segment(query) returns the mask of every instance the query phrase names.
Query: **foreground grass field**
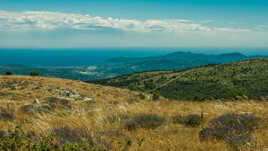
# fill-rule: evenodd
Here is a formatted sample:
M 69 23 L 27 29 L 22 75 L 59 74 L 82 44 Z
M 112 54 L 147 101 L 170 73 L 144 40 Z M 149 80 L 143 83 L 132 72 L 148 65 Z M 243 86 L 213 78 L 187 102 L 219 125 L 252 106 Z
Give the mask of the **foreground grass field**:
M 106 150 L 123 151 L 123 150 L 136 151 L 225 151 L 237 149 L 238 150 L 251 150 L 247 147 L 237 148 L 220 139 L 216 140 L 200 141 L 199 134 L 203 129 L 209 126 L 209 121 L 227 113 L 231 113 L 256 116 L 260 118 L 258 126 L 251 132 L 255 139 L 254 150 L 263 151 L 268 144 L 268 102 L 251 100 L 243 101 L 221 101 L 217 100 L 200 102 L 189 102 L 174 100 L 174 101 L 162 99 L 153 101 L 149 99 L 146 94 L 140 94 L 126 90 L 117 88 L 107 87 L 69 80 L 49 78 L 14 76 L 0 76 L 0 140 L 1 150 L 8 145 L 13 146 L 13 150 L 26 150 L 28 143 L 32 145 L 40 142 L 44 145 L 52 145 L 65 146 L 65 150 L 83 150 L 90 147 L 94 150 Z M 174 117 L 186 116 L 191 114 L 200 115 L 201 120 L 197 117 L 193 122 L 174 122 Z M 52 141 L 47 141 L 49 135 L 53 137 Z M 5 141 L 17 142 L 13 144 L 4 143 Z M 66 147 L 66 144 L 70 144 L 74 146 Z M 76 147 L 80 145 L 85 147 L 83 148 Z M 82 141 L 88 141 L 84 145 Z M 19 139 L 19 137 L 26 138 L 28 139 Z M 43 137 L 47 139 L 39 139 Z

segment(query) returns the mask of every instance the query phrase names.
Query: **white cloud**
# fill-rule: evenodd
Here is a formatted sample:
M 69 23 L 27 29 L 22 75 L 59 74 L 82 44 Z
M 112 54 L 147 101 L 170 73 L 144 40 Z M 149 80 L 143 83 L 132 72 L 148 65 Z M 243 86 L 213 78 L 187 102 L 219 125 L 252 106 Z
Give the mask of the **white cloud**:
M 268 25 L 258 25 L 254 28 L 258 31 L 267 31 L 268 29 Z
M 0 11 L 0 31 L 34 31 L 45 30 L 70 29 L 75 30 L 96 31 L 103 30 L 107 28 L 112 29 L 130 32 L 139 32 L 143 33 L 154 32 L 170 32 L 174 33 L 187 32 L 208 32 L 212 31 L 233 32 L 246 32 L 251 31 L 247 29 L 221 28 L 216 28 L 210 27 L 188 20 L 173 19 L 171 20 L 147 20 L 143 21 L 134 19 L 124 19 L 114 18 L 110 17 L 106 18 L 95 16 L 76 14 L 72 14 L 56 12 L 29 11 L 20 12 Z
M 228 32 L 250 32 L 251 30 L 250 29 L 236 28 L 227 28 L 223 27 L 225 28 L 215 28 L 213 29 L 217 31 Z

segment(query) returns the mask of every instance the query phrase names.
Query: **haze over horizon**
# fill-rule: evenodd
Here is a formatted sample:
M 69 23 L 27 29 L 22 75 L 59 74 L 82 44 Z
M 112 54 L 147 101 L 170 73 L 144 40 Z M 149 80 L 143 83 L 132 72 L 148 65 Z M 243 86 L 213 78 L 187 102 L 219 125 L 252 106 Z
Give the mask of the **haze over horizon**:
M 74 0 L 56 1 L 48 0 L 44 1 L 38 0 L 2 0 L 0 7 L 0 48 L 76 48 L 99 47 L 268 47 L 268 41 L 267 37 L 268 33 L 268 2 L 264 0 L 253 1 L 249 0 L 221 0 L 217 1 L 207 0 L 203 0 L 202 3 L 196 0 L 175 0 L 171 2 L 160 0 L 150 0 L 146 1 L 138 0 L 129 1 L 121 0 L 117 1 L 93 0 Z

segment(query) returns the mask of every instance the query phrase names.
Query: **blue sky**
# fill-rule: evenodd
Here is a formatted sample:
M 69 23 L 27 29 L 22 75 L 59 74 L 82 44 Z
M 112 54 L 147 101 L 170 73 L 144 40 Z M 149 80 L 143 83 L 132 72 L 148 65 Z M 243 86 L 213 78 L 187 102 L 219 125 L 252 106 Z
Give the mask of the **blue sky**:
M 44 0 L 0 0 L 0 47 L 4 48 L 21 47 L 25 48 L 29 47 L 52 48 L 99 47 L 153 47 L 202 47 L 206 46 L 221 47 L 268 47 L 268 0 L 175 0 L 171 1 L 163 0 L 105 0 Z

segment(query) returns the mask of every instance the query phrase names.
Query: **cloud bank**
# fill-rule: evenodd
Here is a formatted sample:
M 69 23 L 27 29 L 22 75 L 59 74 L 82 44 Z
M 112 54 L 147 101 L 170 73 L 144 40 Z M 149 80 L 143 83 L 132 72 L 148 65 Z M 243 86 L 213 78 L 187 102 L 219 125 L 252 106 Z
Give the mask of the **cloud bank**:
M 65 29 L 69 29 L 83 31 L 101 31 L 107 29 L 107 28 L 117 30 L 128 32 L 138 32 L 142 33 L 157 32 L 173 32 L 177 33 L 184 32 L 211 32 L 215 31 L 234 32 L 247 32 L 251 30 L 247 29 L 240 29 L 221 27 L 222 28 L 209 27 L 198 23 L 194 23 L 194 21 L 181 19 L 157 20 L 146 20 L 126 19 L 114 18 L 110 17 L 106 18 L 95 16 L 77 14 L 73 14 L 56 12 L 32 11 L 18 12 L 0 11 L 0 31 L 35 31 L 41 30 L 45 31 L 50 30 Z
M 105 17 L 77 14 L 56 12 L 34 11 L 25 11 L 21 12 L 7 11 L 0 11 L 0 48 L 77 48 L 100 47 L 167 47 L 188 46 L 192 47 L 209 46 L 218 47 L 216 46 L 233 47 L 267 47 L 268 43 L 267 36 L 268 26 L 265 24 L 250 28 L 245 24 L 245 28 L 234 26 L 220 25 L 211 20 L 198 21 L 181 19 L 149 19 L 145 20 L 131 19 L 124 19 L 111 17 L 103 18 Z

